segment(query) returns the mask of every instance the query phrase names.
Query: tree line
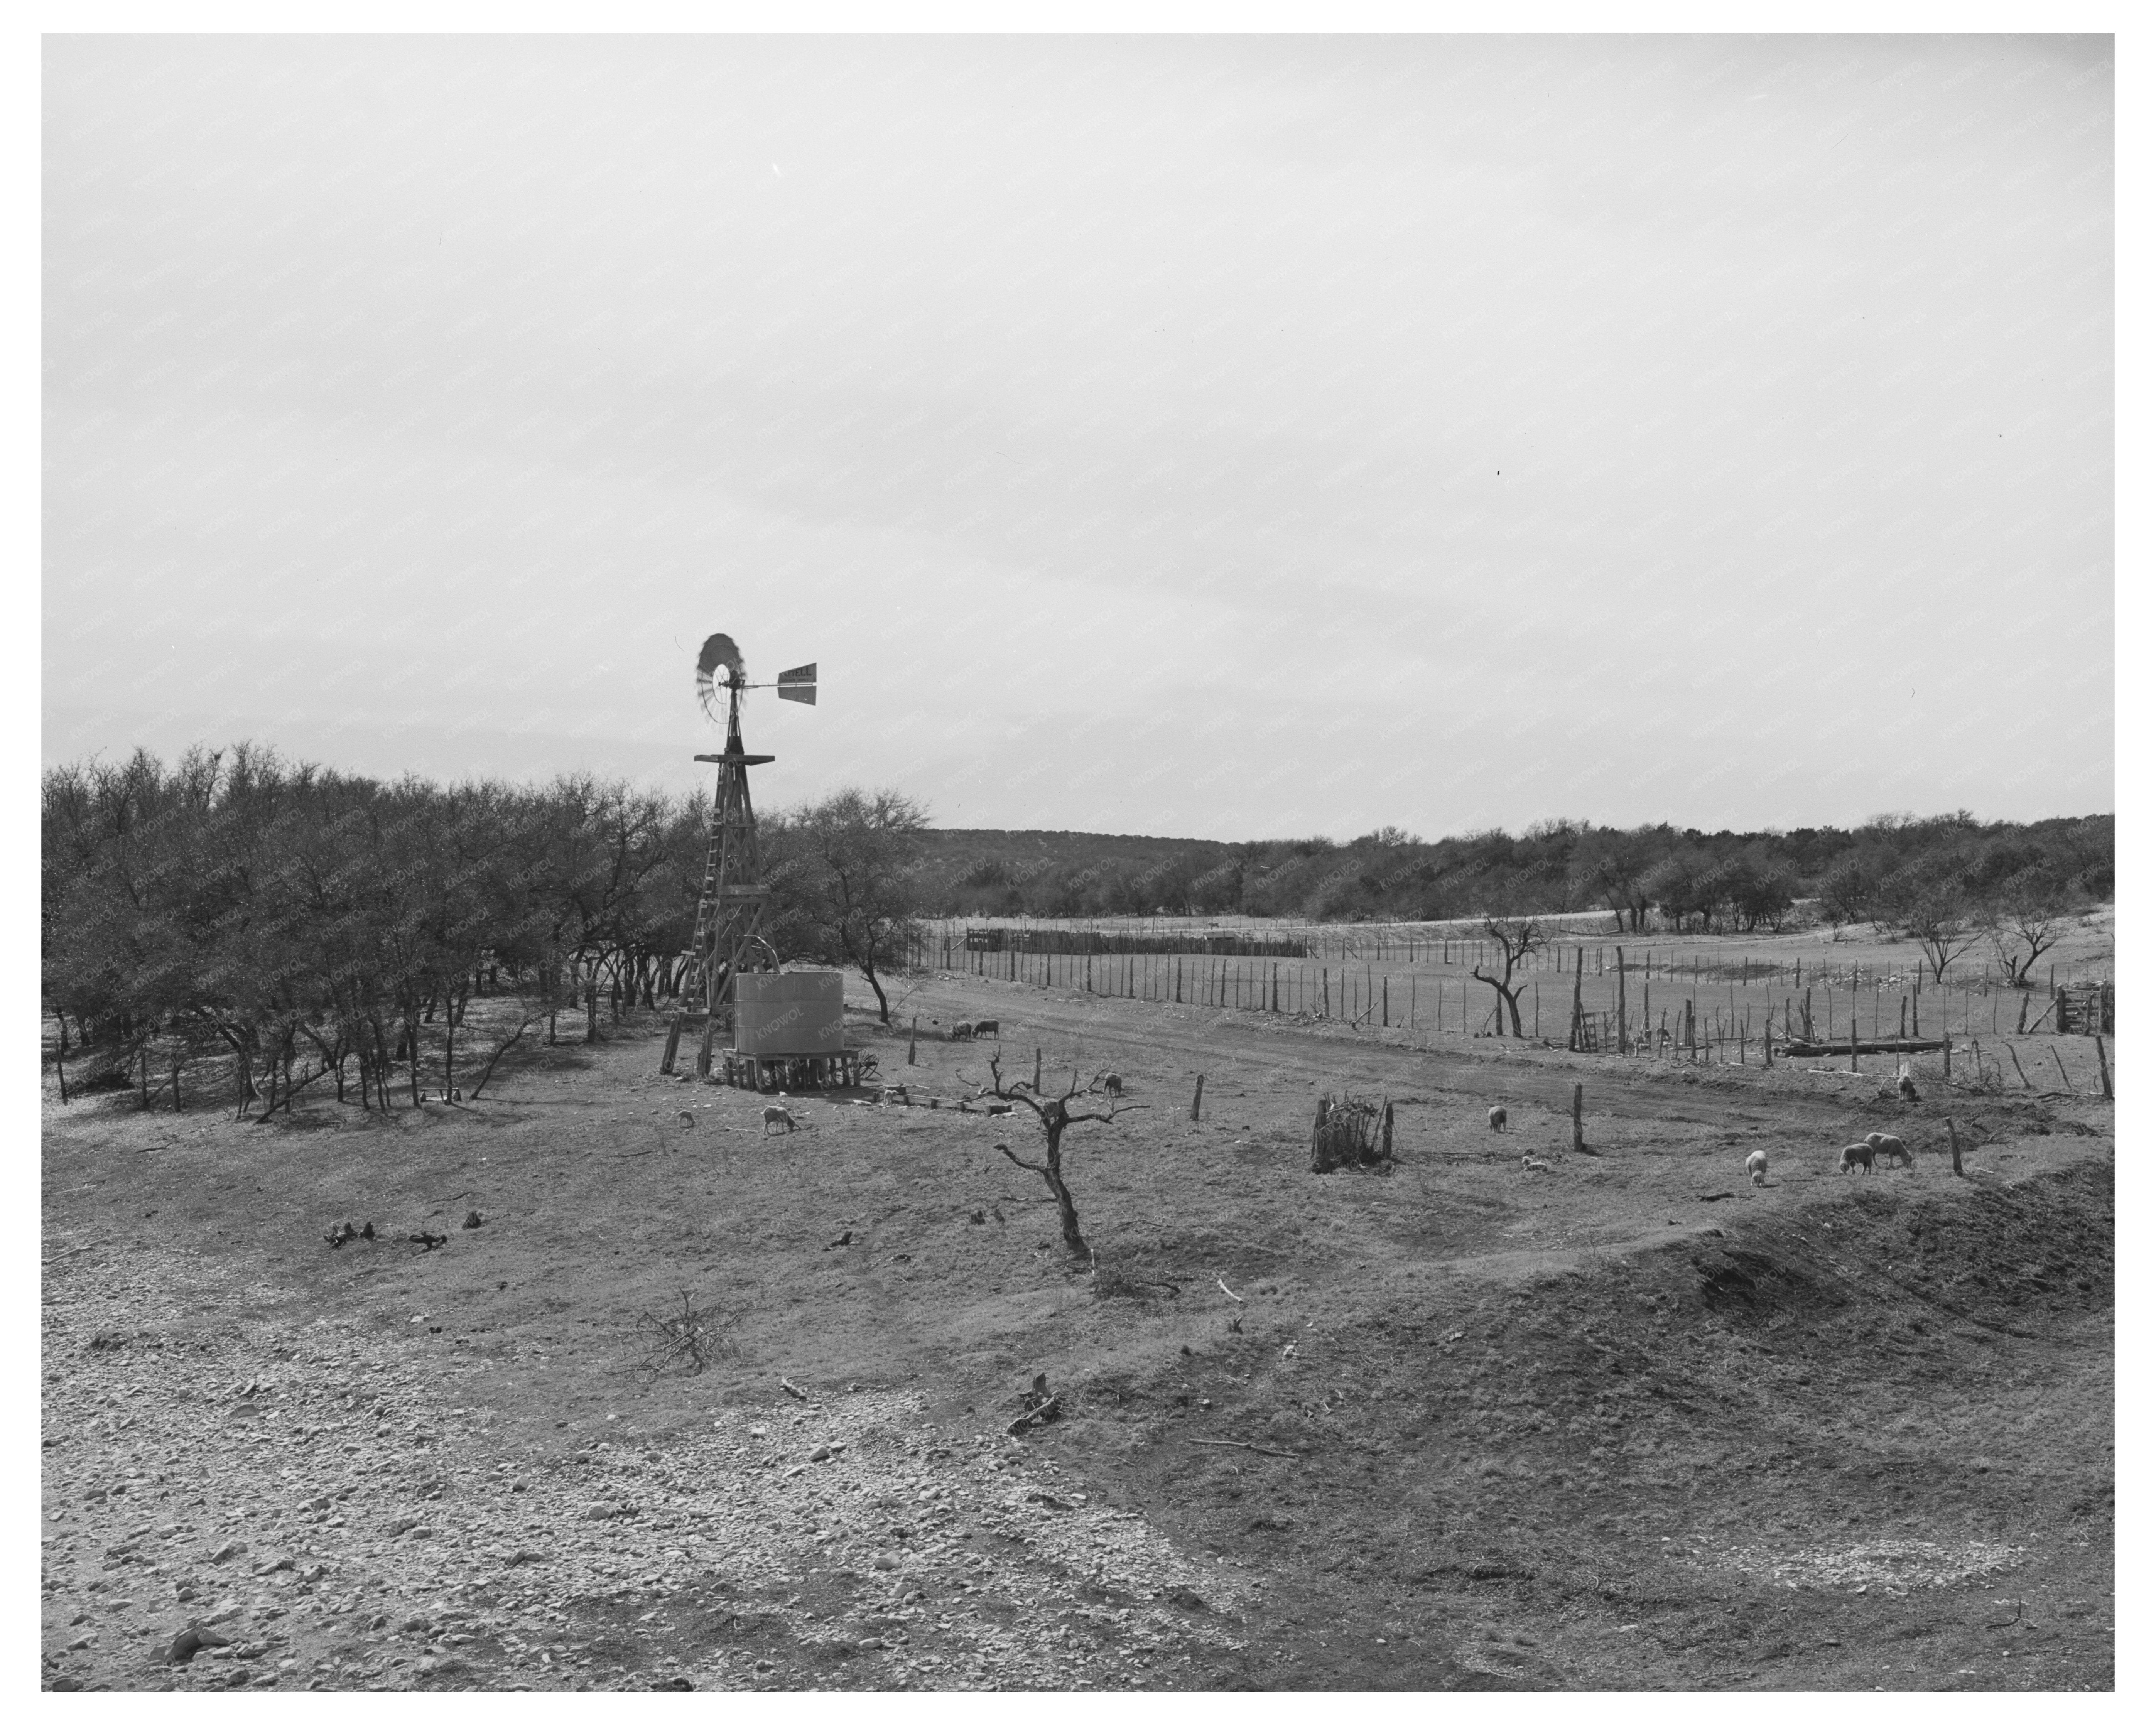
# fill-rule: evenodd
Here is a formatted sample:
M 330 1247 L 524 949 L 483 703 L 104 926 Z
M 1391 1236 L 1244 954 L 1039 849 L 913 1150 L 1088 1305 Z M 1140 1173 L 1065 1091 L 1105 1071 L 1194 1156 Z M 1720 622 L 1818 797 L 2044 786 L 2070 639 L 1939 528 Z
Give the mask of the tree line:
M 1342 845 L 1327 838 L 1245 843 L 1111 839 L 1069 834 L 937 833 L 924 869 L 923 903 L 936 914 L 1058 916 L 1243 915 L 1323 921 L 1428 921 L 1605 908 L 1627 929 L 1743 932 L 1779 930 L 1804 901 L 1835 922 L 1931 925 L 2000 914 L 2041 917 L 2054 908 L 2108 901 L 2112 893 L 2113 819 L 2107 815 L 2023 823 L 1981 823 L 1965 811 L 1935 818 L 1883 817 L 1858 828 L 1708 833 L 1660 824 L 1619 829 L 1566 819 L 1538 822 L 1517 835 L 1495 829 L 1430 842 L 1389 826 Z
M 283 761 L 273 752 L 243 744 L 224 751 L 191 750 L 169 767 L 142 750 L 126 760 L 49 768 L 42 782 L 42 997 L 65 1052 L 148 1074 L 151 1049 L 176 1065 L 213 1054 L 231 1058 L 243 1109 L 265 1095 L 264 1115 L 286 1106 L 300 1082 L 332 1081 L 337 1098 L 387 1109 L 396 1086 L 415 1104 L 437 1070 L 444 1094 L 483 1087 L 501 1052 L 535 1024 L 580 1011 L 588 1040 L 605 1017 L 665 1005 L 681 983 L 706 860 L 706 802 L 572 774 L 536 787 L 485 781 L 445 786 L 411 777 L 390 782 Z M 766 929 L 783 957 L 845 964 L 868 975 L 882 999 L 882 976 L 917 931 L 900 850 L 926 823 L 919 809 L 896 793 L 848 793 L 764 821 L 765 877 L 774 889 Z M 516 1009 L 487 1049 L 468 1047 L 460 1079 L 457 1040 L 477 993 L 508 996 Z

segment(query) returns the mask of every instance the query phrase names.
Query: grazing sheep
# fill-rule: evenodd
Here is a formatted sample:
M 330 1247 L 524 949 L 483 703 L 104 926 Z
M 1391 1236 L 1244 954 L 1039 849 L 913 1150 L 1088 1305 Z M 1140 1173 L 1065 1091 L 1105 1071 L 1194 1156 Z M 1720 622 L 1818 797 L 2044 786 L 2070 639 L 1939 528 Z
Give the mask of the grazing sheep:
M 1860 1166 L 1867 1175 L 1873 1172 L 1874 1153 L 1873 1147 L 1868 1142 L 1860 1142 L 1845 1146 L 1840 1153 L 1837 1172 L 1847 1174 Z
M 781 1092 L 782 1101 L 778 1104 L 768 1105 L 763 1110 L 763 1132 L 767 1136 L 769 1129 L 773 1124 L 781 1124 L 790 1135 L 795 1129 L 797 1123 L 783 1101 L 784 1093 Z
M 985 1020 L 975 1023 L 973 1027 L 973 1034 L 976 1038 L 992 1035 L 1000 1040 L 999 1020 Z
M 1913 1158 L 1905 1142 L 1899 1136 L 1879 1132 L 1866 1134 L 1866 1142 L 1871 1146 L 1876 1158 L 1883 1162 L 1887 1158 L 1898 1158 L 1902 1166 L 1912 1166 Z
M 966 1041 L 973 1040 L 974 1031 L 972 1024 L 968 1022 L 959 1022 L 952 1025 L 947 1033 L 947 1040 L 952 1041 Z
M 1904 1072 L 1898 1078 L 1897 1086 L 1899 1094 L 1905 1101 L 1914 1104 L 1919 1101 L 1918 1093 L 1912 1078 L 1907 1073 Z
M 1120 1098 L 1123 1091 L 1123 1081 L 1118 1074 L 1111 1071 L 1104 1075 L 1102 1081 L 1106 1093 L 1112 1098 Z
M 1491 1106 L 1488 1111 L 1489 1126 L 1493 1131 L 1506 1131 L 1508 1117 L 1507 1110 L 1502 1105 Z
M 1755 1149 L 1746 1158 L 1745 1167 L 1753 1184 L 1763 1188 L 1767 1183 L 1768 1160 L 1767 1153 L 1763 1149 Z

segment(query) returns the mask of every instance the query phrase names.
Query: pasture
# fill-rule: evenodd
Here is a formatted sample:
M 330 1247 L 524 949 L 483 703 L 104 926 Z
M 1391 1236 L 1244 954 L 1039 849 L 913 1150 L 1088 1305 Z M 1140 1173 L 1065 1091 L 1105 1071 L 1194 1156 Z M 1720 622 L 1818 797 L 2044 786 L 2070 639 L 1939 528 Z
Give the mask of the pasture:
M 596 1045 L 516 1050 L 482 1101 L 365 1115 L 311 1092 L 268 1125 L 106 1094 L 44 1107 L 45 1681 L 58 1686 L 948 1688 L 2107 1688 L 2112 1681 L 2112 1123 L 2084 1043 L 2059 1038 L 2068 1082 L 1895 1098 L 1889 1059 L 1817 1066 L 1584 1055 L 1421 1025 L 1377 1027 L 1090 992 L 1059 963 L 1052 986 L 952 971 L 910 983 L 888 1031 L 856 1014 L 854 1031 L 911 1102 L 790 1097 L 798 1131 L 766 1130 L 765 1097 L 657 1076 L 662 1024 L 639 1019 Z M 1112 1067 L 1127 1091 L 1116 1121 L 1071 1127 L 1064 1165 L 1098 1266 L 1065 1253 L 1045 1186 L 998 1151 L 1039 1152 L 1031 1117 L 959 1109 L 989 1070 L 1031 1079 L 1036 1050 L 1050 1088 Z M 1309 1173 L 1311 1122 L 1321 1096 L 1390 1101 L 1397 1163 L 1389 1173 Z M 1838 1149 L 1876 1129 L 1906 1139 L 1913 1166 L 1843 1177 Z M 660 1324 L 701 1312 L 706 1363 L 654 1350 Z M 217 1622 L 228 1643 L 181 1665 L 158 1656 L 188 1621 Z M 1000 1040 L 947 1041 L 950 1024 L 996 1019 Z M 1584 1086 L 1584 1153 L 1572 1153 L 1573 1086 Z M 1047 1393 L 1057 1417 L 1010 1430 Z M 346 1219 L 378 1237 L 328 1245 Z

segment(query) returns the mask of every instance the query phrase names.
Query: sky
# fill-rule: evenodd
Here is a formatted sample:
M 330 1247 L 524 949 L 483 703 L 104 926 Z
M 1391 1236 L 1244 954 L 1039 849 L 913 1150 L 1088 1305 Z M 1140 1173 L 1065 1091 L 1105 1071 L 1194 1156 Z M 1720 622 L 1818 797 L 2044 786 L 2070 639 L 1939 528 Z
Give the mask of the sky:
M 1998 819 L 2113 808 L 2113 71 L 2109 38 L 1270 38 L 48 37 L 44 54 L 42 741 L 47 763 L 249 739 L 354 773 L 527 779 L 587 771 L 688 791 L 716 741 L 695 701 L 694 655 L 715 629 L 740 642 L 753 678 L 818 663 L 816 707 L 747 698 L 761 807 L 882 785 L 915 795 L 938 824 L 1255 839 L 1402 828 L 1428 838 L 1554 818 L 1753 829 L 1965 809 Z

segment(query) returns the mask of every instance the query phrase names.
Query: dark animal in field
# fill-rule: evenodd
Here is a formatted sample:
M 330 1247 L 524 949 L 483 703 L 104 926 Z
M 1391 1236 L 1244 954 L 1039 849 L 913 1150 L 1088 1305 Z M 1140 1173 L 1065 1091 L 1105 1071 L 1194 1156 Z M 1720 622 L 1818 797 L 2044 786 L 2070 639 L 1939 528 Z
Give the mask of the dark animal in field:
M 360 1237 L 358 1231 L 347 1219 L 326 1233 L 323 1237 L 332 1250 L 339 1249 L 348 1240 Z
M 1860 1142 L 1845 1146 L 1840 1153 L 1837 1172 L 1847 1174 L 1860 1167 L 1866 1175 L 1873 1172 L 1874 1155 L 1873 1147 L 1868 1142 Z
M 476 1209 L 469 1210 L 462 1225 L 465 1230 L 475 1230 L 483 1225 L 483 1218 Z
M 1911 1076 L 1904 1072 L 1897 1080 L 1897 1088 L 1903 1101 L 1913 1104 L 1919 1101 L 1918 1093 Z
M 764 1134 L 767 1136 L 769 1129 L 773 1124 L 782 1125 L 789 1134 L 796 1129 L 797 1123 L 788 1109 L 783 1103 L 766 1106 L 762 1116 Z
M 1000 1039 L 999 1021 L 994 1020 L 977 1021 L 972 1027 L 973 1036 L 978 1037 L 992 1035 Z
M 959 1022 L 952 1025 L 947 1034 L 947 1040 L 953 1041 L 971 1041 L 974 1035 L 973 1025 L 969 1022 Z
M 422 1230 L 410 1235 L 408 1238 L 410 1242 L 420 1245 L 423 1250 L 429 1252 L 447 1243 L 448 1236 L 444 1235 L 436 1235 Z
M 1111 1071 L 1105 1074 L 1102 1081 L 1106 1093 L 1112 1098 L 1120 1098 L 1123 1092 L 1123 1081 L 1119 1074 Z
M 1491 1129 L 1502 1132 L 1507 1129 L 1508 1117 L 1507 1109 L 1502 1106 L 1492 1106 L 1488 1111 L 1488 1118 Z

